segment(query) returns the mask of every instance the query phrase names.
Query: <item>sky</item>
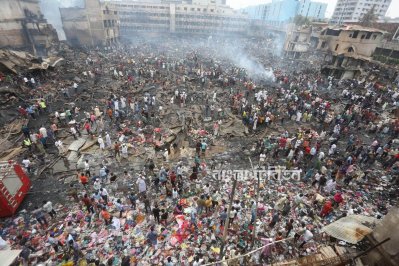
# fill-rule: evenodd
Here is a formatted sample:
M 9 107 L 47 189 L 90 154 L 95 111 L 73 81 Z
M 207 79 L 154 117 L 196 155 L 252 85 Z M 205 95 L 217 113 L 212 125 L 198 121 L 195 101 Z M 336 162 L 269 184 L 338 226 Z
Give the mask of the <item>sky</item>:
M 271 2 L 271 0 L 227 0 L 227 4 L 232 7 L 237 9 L 240 8 L 247 7 L 247 6 L 260 4 L 267 3 Z M 392 0 L 390 7 L 387 13 L 387 16 L 392 18 L 399 17 L 399 0 Z M 321 2 L 328 3 L 328 9 L 327 7 L 326 17 L 331 17 L 333 13 L 337 0 L 318 0 L 314 2 Z

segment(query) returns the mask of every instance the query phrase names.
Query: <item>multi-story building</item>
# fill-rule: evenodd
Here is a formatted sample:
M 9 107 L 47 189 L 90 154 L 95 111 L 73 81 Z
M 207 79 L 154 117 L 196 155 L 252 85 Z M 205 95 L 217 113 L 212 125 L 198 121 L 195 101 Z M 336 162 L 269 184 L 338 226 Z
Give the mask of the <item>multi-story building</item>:
M 60 8 L 61 17 L 66 37 L 68 42 L 73 45 L 86 46 L 107 46 L 118 42 L 119 38 L 119 19 L 118 12 L 112 8 L 113 6 L 108 3 L 102 2 L 98 0 L 85 0 L 85 8 L 78 7 Z
M 298 27 L 291 23 L 289 28 L 288 26 L 287 33 L 285 39 L 284 50 L 285 56 L 297 59 L 308 53 L 311 47 L 312 27 L 308 26 L 309 27 Z
M 376 48 L 382 43 L 384 32 L 380 30 L 371 28 L 367 28 L 355 25 L 330 27 L 325 28 L 320 34 L 319 39 L 318 49 L 325 53 L 325 63 L 322 68 L 322 71 L 329 75 L 333 75 L 339 78 L 358 78 L 362 72 L 363 65 L 371 60 Z
M 128 37 L 131 34 L 135 32 L 158 32 L 181 33 L 208 34 L 228 34 L 245 33 L 248 26 L 248 20 L 244 14 L 225 5 L 223 0 L 214 0 L 202 1 L 198 0 L 177 2 L 172 3 L 168 1 L 135 2 L 124 0 L 126 1 L 112 1 L 114 8 L 118 11 L 120 18 L 120 23 L 121 35 Z M 198 4 L 200 2 L 208 2 L 208 5 Z
M 351 22 L 359 22 L 365 14 L 371 10 L 374 6 L 374 12 L 378 17 L 378 19 L 382 20 L 387 12 L 392 0 L 338 0 L 332 17 L 330 21 L 331 24 L 341 24 Z
M 262 20 L 265 24 L 279 26 L 289 23 L 295 16 L 300 15 L 308 18 L 312 20 L 321 20 L 325 18 L 325 13 L 327 8 L 327 4 L 323 3 L 316 2 L 308 0 L 272 0 L 271 3 L 248 7 L 244 9 L 248 14 L 251 19 L 256 20 Z
M 0 48 L 7 47 L 11 47 L 14 49 L 26 49 L 37 55 L 45 55 L 52 43 L 58 41 L 57 33 L 51 25 L 47 23 L 40 11 L 39 0 L 0 0 Z

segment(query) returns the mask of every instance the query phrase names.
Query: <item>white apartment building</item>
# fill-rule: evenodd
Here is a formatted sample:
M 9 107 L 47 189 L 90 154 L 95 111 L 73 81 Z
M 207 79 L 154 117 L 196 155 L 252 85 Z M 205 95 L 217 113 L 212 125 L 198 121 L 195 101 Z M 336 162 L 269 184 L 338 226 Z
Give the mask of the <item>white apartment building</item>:
M 374 7 L 374 11 L 376 15 L 377 15 L 379 19 L 383 19 L 390 5 L 392 0 L 338 0 L 337 4 L 334 11 L 333 15 L 329 23 L 336 24 L 341 24 L 349 22 L 359 22 L 363 16 L 365 14 L 372 8 Z
M 218 5 L 224 2 L 219 0 L 208 0 L 203 2 L 208 2 L 208 5 L 194 4 L 195 0 L 191 1 L 183 1 L 179 3 L 148 1 L 113 1 L 112 4 L 119 14 L 121 35 L 128 36 L 136 32 L 159 32 L 182 33 L 207 34 L 238 34 L 245 33 L 249 25 L 249 21 L 245 15 L 225 5 Z

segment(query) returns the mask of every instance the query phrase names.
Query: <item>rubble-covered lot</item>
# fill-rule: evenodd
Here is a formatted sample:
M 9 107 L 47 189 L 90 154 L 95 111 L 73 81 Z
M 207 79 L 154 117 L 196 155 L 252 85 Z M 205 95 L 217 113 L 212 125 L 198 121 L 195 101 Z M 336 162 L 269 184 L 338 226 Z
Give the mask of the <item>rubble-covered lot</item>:
M 33 186 L 15 216 L 1 220 L 1 237 L 5 240 L 4 247 L 22 250 L 20 261 L 32 265 L 85 265 L 96 262 L 111 265 L 209 265 L 225 258 L 224 265 L 258 265 L 283 262 L 294 265 L 354 256 L 370 246 L 364 239 L 398 201 L 398 106 L 399 92 L 395 83 L 377 78 L 343 82 L 320 75 L 317 61 L 307 62 L 286 61 L 260 42 L 249 40 L 215 40 L 215 45 L 203 40 L 174 39 L 166 37 L 159 40 L 138 41 L 114 48 L 83 51 L 61 46 L 48 65 L 43 63 L 32 69 L 32 57 L 5 51 L 7 63 L 0 85 L 1 117 L 1 137 L 0 155 L 2 162 L 12 159 L 28 165 Z M 300 176 L 281 176 L 294 171 Z M 247 170 L 245 175 L 234 174 L 241 170 Z

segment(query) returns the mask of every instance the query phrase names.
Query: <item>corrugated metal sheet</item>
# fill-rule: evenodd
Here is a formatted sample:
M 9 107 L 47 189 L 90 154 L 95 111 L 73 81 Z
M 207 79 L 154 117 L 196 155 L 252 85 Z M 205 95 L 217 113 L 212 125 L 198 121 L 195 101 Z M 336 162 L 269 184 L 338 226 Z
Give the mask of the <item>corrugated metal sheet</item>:
M 337 239 L 345 241 L 352 244 L 355 244 L 363 239 L 367 235 L 373 231 L 370 227 L 377 222 L 376 218 L 360 215 L 351 215 L 340 219 L 324 227 L 322 231 L 333 237 L 337 238 Z

